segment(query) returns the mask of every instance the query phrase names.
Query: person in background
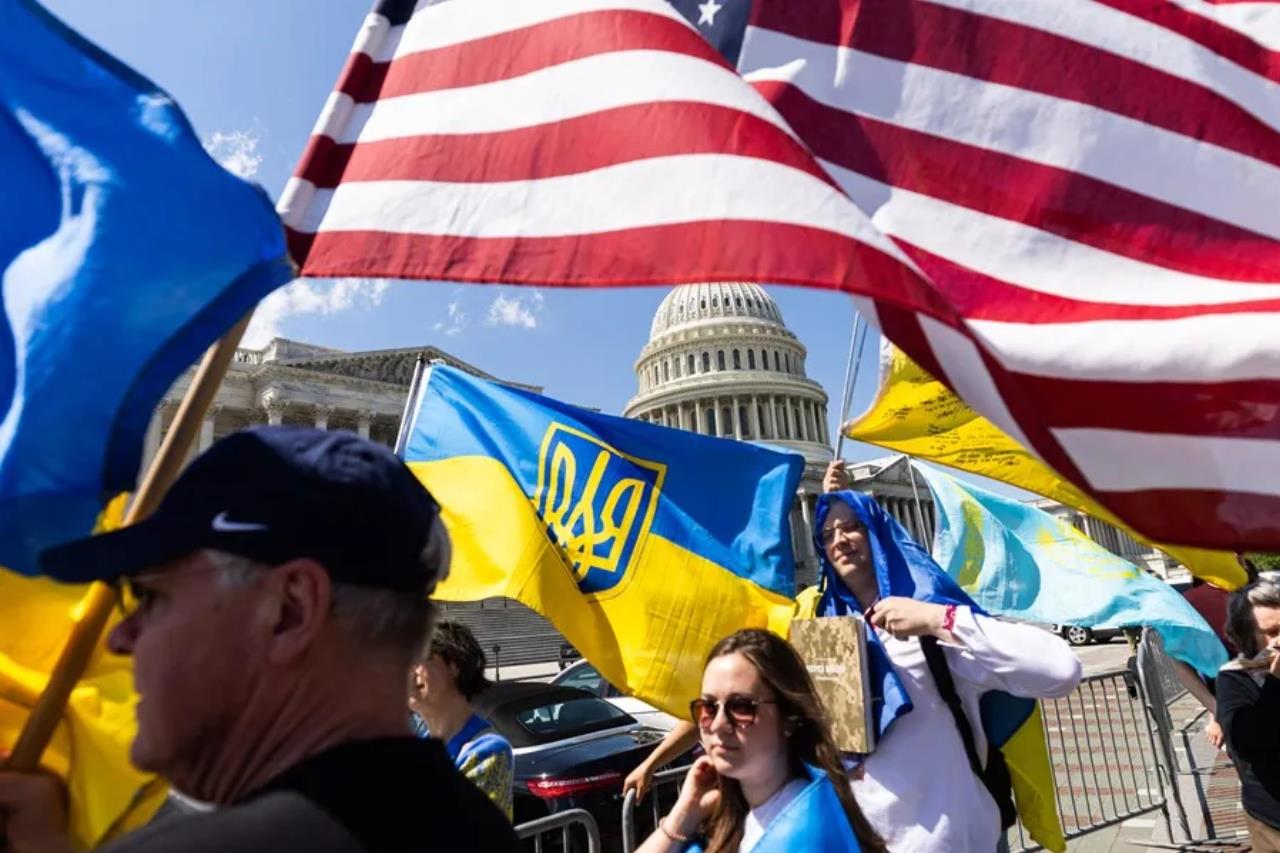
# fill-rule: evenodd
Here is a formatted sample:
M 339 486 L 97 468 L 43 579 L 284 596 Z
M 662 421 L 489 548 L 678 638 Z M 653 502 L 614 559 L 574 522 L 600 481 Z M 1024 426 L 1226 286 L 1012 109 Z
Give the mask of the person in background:
M 1252 848 L 1257 853 L 1280 853 L 1280 585 L 1264 580 L 1258 580 L 1232 593 L 1228 605 L 1225 631 L 1237 650 L 1237 655 L 1220 669 L 1217 679 L 1218 718 L 1224 733 L 1228 752 L 1241 779 L 1241 795 Z
M 765 630 L 745 629 L 723 639 L 711 651 L 704 670 L 701 696 L 692 702 L 690 710 L 706 753 L 691 766 L 677 801 L 638 853 L 663 853 L 680 850 L 704 850 L 710 853 L 781 853 L 785 851 L 882 851 L 883 845 L 853 799 L 847 777 L 814 686 L 798 654 L 785 640 Z
M 490 798 L 511 819 L 513 806 L 514 755 L 510 743 L 495 731 L 489 723 L 471 710 L 470 701 L 490 684 L 485 676 L 486 657 L 470 628 L 456 622 L 444 621 L 435 628 L 427 654 L 413 667 L 412 678 L 413 685 L 409 701 L 413 729 L 421 737 L 432 737 L 444 742 L 446 752 L 460 772 Z
M 457 772 L 439 743 L 412 737 L 404 715 L 406 675 L 427 641 L 433 612 L 429 596 L 448 569 L 451 549 L 436 502 L 391 450 L 352 434 L 274 425 L 243 430 L 220 440 L 185 469 L 152 516 L 133 526 L 51 549 L 41 557 L 44 574 L 70 582 L 104 581 L 118 585 L 124 617 L 107 638 L 111 652 L 131 656 L 139 703 L 131 759 L 138 768 L 163 775 L 178 791 L 218 808 L 207 813 L 153 823 L 100 848 L 111 853 L 390 853 L 404 849 L 514 851 L 520 844 L 501 812 Z M 0 847 L 11 853 L 69 853 L 64 797 L 57 780 L 43 774 L 0 772 Z

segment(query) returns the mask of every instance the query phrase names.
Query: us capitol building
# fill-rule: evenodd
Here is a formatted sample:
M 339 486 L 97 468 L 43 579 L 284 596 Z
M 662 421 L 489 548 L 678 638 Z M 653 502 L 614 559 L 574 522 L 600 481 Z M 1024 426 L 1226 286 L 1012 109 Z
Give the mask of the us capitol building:
M 828 424 L 828 394 L 805 373 L 806 348 L 786 325 L 777 304 L 759 285 L 747 283 L 683 284 L 666 295 L 655 312 L 648 340 L 635 364 L 639 392 L 624 407 L 625 416 L 701 434 L 761 443 L 797 453 L 804 458 L 804 471 L 790 520 L 797 585 L 816 583 L 820 564 L 809 531 L 825 468 L 833 457 L 833 443 Z M 905 460 L 889 459 L 875 465 L 850 466 L 856 488 L 870 493 L 921 542 L 932 542 L 933 527 L 932 501 L 926 486 L 913 490 Z
M 634 364 L 639 390 L 623 409 L 625 416 L 701 434 L 762 443 L 801 454 L 805 469 L 790 520 L 798 586 L 815 583 L 819 561 L 808 531 L 823 474 L 833 454 L 825 390 L 805 374 L 806 348 L 786 326 L 776 302 L 758 285 L 744 283 L 680 285 L 665 296 L 654 313 L 648 341 Z M 445 363 L 479 377 L 540 393 L 541 387 L 502 379 L 433 346 L 349 352 L 276 337 L 262 348 L 240 348 L 206 416 L 192 456 L 230 432 L 258 423 L 283 423 L 349 430 L 389 446 L 394 444 L 417 357 Z M 849 464 L 855 488 L 870 493 L 925 546 L 932 542 L 935 523 L 931 496 L 923 483 L 913 483 L 904 456 Z M 1164 554 L 1136 543 L 1116 529 L 1048 500 L 1037 504 L 1076 525 L 1114 552 L 1165 576 L 1170 567 Z M 194 372 L 191 368 L 178 379 L 154 414 L 145 441 L 143 471 L 154 456 Z

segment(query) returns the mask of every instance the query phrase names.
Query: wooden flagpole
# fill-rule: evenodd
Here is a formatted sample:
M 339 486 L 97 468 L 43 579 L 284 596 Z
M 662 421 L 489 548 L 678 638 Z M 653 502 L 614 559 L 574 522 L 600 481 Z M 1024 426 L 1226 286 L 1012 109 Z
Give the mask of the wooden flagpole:
M 116 601 L 115 592 L 109 584 L 94 582 L 77 608 L 78 616 L 46 685 L 15 743 L 6 767 L 13 770 L 30 771 L 36 768 L 61 719 L 71 692 L 82 676 L 99 644 L 101 636 Z M 251 311 L 206 352 L 176 413 L 172 425 L 139 487 L 124 520 L 124 526 L 136 523 L 152 513 L 180 471 L 203 419 L 227 371 L 252 316 Z

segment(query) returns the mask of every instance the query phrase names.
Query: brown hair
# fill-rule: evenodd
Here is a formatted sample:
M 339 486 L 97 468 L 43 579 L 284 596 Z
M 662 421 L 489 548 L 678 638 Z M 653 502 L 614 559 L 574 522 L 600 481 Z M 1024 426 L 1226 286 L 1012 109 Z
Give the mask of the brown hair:
M 708 656 L 707 663 L 716 658 L 736 653 L 748 659 L 776 697 L 778 711 L 787 726 L 787 752 L 793 776 L 803 776 L 805 764 L 813 765 L 825 773 L 832 785 L 858 842 L 866 853 L 883 853 L 886 848 L 854 800 L 848 778 L 830 732 L 825 711 L 801 658 L 787 641 L 765 629 L 743 629 L 718 642 Z M 748 806 L 738 781 L 721 776 L 718 785 L 721 794 L 719 804 L 703 828 L 708 839 L 707 853 L 726 853 L 739 850 Z

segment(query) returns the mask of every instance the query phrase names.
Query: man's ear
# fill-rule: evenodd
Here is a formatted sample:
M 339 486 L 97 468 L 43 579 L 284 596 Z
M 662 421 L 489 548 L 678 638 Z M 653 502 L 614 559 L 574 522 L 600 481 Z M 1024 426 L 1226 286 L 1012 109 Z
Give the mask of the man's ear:
M 287 664 L 304 655 L 314 644 L 328 622 L 332 597 L 332 581 L 322 565 L 308 557 L 291 561 L 275 568 L 270 579 L 271 588 L 275 594 L 274 600 L 271 647 L 268 656 L 273 663 Z

